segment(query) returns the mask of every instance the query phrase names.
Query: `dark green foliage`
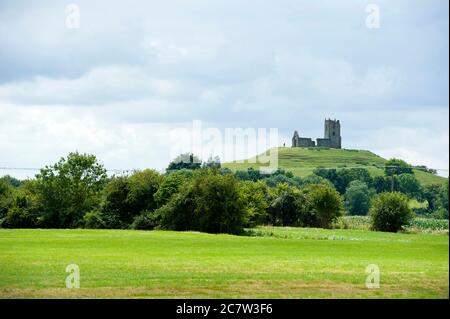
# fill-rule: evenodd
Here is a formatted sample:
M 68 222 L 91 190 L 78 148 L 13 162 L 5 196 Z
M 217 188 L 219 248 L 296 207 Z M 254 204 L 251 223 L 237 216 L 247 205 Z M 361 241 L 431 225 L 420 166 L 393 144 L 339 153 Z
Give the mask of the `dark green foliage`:
M 345 206 L 347 210 L 350 215 L 367 215 L 370 207 L 371 198 L 375 192 L 369 188 L 366 183 L 358 180 L 350 182 L 345 194 Z
M 329 180 L 319 176 L 312 174 L 313 175 L 309 175 L 303 178 L 299 181 L 298 186 L 301 188 L 305 187 L 309 185 L 316 184 L 326 184 L 332 187 L 334 187 L 332 183 Z
M 258 225 L 267 224 L 269 216 L 267 211 L 271 197 L 270 190 L 265 183 L 261 182 L 242 181 L 240 184 L 240 188 L 242 192 L 244 202 L 246 203 L 247 215 L 247 222 L 245 227 L 254 227 Z
M 84 227 L 87 228 L 92 229 L 111 228 L 115 228 L 113 227 L 107 227 L 110 225 L 106 225 L 105 218 L 101 213 L 100 211 L 93 211 L 86 213 L 83 219 L 84 221 Z
M 396 159 L 394 158 L 385 162 L 385 175 L 388 176 L 404 174 L 413 174 L 413 170 L 411 166 L 411 165 L 400 159 Z
M 6 175 L 0 178 L 0 185 L 3 181 L 4 182 L 15 188 L 18 188 L 22 183 L 22 181 L 15 178 L 9 175 Z
M 36 175 L 38 196 L 44 210 L 42 217 L 42 226 L 52 228 L 65 228 L 78 227 L 83 224 L 83 218 L 86 213 L 96 208 L 100 202 L 100 193 L 106 181 L 107 177 L 105 169 L 97 160 L 95 156 L 76 152 L 69 154 L 67 158 L 62 158 L 59 162 L 52 166 L 46 166 Z
M 413 219 L 414 215 L 408 205 L 408 199 L 406 195 L 398 192 L 387 192 L 377 195 L 373 200 L 369 215 L 370 215 L 372 227 L 375 230 L 391 232 L 397 232 L 410 223 Z
M 166 170 L 168 171 L 184 169 L 190 169 L 192 170 L 201 168 L 201 160 L 193 154 L 187 153 L 186 154 L 182 154 L 177 157 L 171 162 Z
M 292 226 L 300 224 L 300 216 L 303 210 L 305 202 L 305 198 L 303 194 L 297 188 L 290 186 L 286 184 L 279 184 L 276 189 L 276 196 L 270 204 L 269 209 L 269 213 L 272 225 L 283 226 Z
M 391 189 L 391 182 L 393 181 L 388 180 L 383 176 L 375 176 L 372 183 L 372 187 L 375 189 L 376 193 L 380 193 L 388 191 L 392 190 Z
M 192 177 L 192 171 L 186 170 L 179 170 L 170 173 L 166 175 L 157 191 L 154 195 L 154 198 L 158 208 L 167 203 L 174 194 L 178 193 L 180 187 Z
M 312 226 L 315 226 L 323 228 L 330 228 L 333 221 L 338 217 L 342 215 L 343 205 L 341 197 L 337 191 L 332 187 L 328 185 L 324 184 L 319 184 L 315 185 L 310 185 L 304 189 L 304 193 L 305 193 L 309 211 L 312 211 L 314 216 L 316 220 Z
M 412 198 L 420 198 L 422 190 L 422 188 L 419 182 L 416 177 L 412 174 L 399 174 L 397 180 L 398 178 L 398 188 L 395 189 L 395 191 L 399 191 L 403 193 Z
M 275 187 L 280 184 L 287 184 L 293 186 L 300 186 L 302 180 L 298 177 L 290 177 L 286 175 L 282 174 L 275 174 L 265 179 L 266 184 L 271 187 Z
M 44 207 L 43 207 L 37 191 L 38 185 L 37 181 L 26 181 L 21 186 L 14 194 L 12 203 L 2 223 L 2 227 L 17 228 L 32 228 L 40 226 L 40 220 L 42 213 Z
M 436 218 L 439 218 L 447 216 L 448 219 L 448 212 L 449 206 L 448 198 L 449 194 L 448 189 L 448 184 L 445 185 L 435 184 L 424 186 L 421 193 L 421 198 L 426 201 L 427 201 L 428 205 L 428 209 L 427 210 L 428 214 L 435 214 Z
M 217 156 L 213 158 L 211 157 L 205 162 L 202 164 L 202 168 L 208 169 L 220 169 L 221 167 L 221 165 L 220 158 Z
M 129 193 L 127 197 L 126 202 L 132 215 L 136 215 L 145 210 L 150 211 L 154 210 L 157 206 L 153 195 L 157 192 L 160 185 L 162 181 L 162 178 L 160 174 L 154 170 L 147 169 L 140 172 L 136 172 L 136 173 L 129 177 L 128 181 L 129 185 Z
M 113 177 L 105 187 L 103 204 L 101 208 L 100 217 L 103 225 L 107 228 L 127 228 L 132 223 L 134 218 L 144 211 L 153 211 L 156 207 L 156 202 L 154 196 L 158 189 L 162 181 L 162 177 L 155 170 L 146 170 L 136 173 L 129 177 Z
M 14 190 L 10 183 L 5 179 L 0 179 L 0 220 L 4 218 L 12 204 L 13 200 L 13 192 Z
M 145 211 L 147 212 L 144 212 L 140 215 L 135 217 L 133 222 L 130 227 L 131 229 L 142 230 L 152 230 L 158 226 L 159 225 L 159 221 L 157 217 L 154 213 L 155 212 L 151 212 Z
M 246 208 L 238 182 L 232 175 L 221 175 L 215 170 L 203 170 L 194 175 L 192 181 L 177 194 L 171 198 L 167 204 L 157 210 L 155 214 L 161 216 L 161 227 L 166 229 L 181 230 L 195 230 L 212 233 L 240 233 L 247 221 Z
M 351 181 L 358 180 L 363 182 L 369 185 L 371 185 L 373 181 L 371 176 L 368 170 L 363 168 L 353 168 L 345 169 L 347 168 L 339 169 L 328 169 L 318 168 L 313 171 L 315 175 L 319 176 L 328 180 L 332 183 L 338 192 L 343 195 Z
M 198 230 L 199 227 L 194 215 L 195 207 L 194 196 L 191 182 L 190 184 L 182 188 L 178 193 L 171 197 L 169 201 L 163 206 L 159 208 L 155 211 L 155 216 L 159 218 L 160 222 L 159 222 L 162 229 L 166 229 L 182 231 L 193 230 Z

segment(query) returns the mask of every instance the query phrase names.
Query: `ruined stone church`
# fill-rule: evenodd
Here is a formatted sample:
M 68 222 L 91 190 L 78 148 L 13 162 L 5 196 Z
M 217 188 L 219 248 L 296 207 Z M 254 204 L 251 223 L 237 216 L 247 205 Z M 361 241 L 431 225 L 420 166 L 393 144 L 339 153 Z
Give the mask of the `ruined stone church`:
M 300 137 L 296 130 L 292 139 L 292 147 L 323 147 L 336 148 L 341 149 L 341 145 L 340 124 L 339 120 L 325 119 L 324 130 L 324 138 L 317 138 L 317 143 L 310 138 L 304 137 Z

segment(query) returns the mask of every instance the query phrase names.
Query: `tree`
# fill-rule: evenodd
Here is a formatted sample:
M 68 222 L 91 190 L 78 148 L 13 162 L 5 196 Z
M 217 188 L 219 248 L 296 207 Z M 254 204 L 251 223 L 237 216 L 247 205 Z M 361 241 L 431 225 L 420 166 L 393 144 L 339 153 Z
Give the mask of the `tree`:
M 403 193 L 412 198 L 419 198 L 421 194 L 422 190 L 421 186 L 419 182 L 416 177 L 412 174 L 401 174 L 399 175 L 398 176 L 398 191 L 399 191 Z
M 99 213 L 87 216 L 87 227 L 95 228 L 99 226 L 103 228 L 126 228 L 133 218 L 133 215 L 128 204 L 128 197 L 130 193 L 130 187 L 129 178 L 124 176 L 114 176 L 106 185 L 103 192 L 103 202 Z
M 29 180 L 24 182 L 23 182 L 18 190 L 14 192 L 12 202 L 4 220 L 2 223 L 2 227 L 17 228 L 32 228 L 40 226 L 40 219 L 42 215 L 43 208 L 37 191 L 38 183 L 34 180 Z
M 267 223 L 268 219 L 268 212 L 269 202 L 270 198 L 269 189 L 266 184 L 260 181 L 256 182 L 246 181 L 242 181 L 239 183 L 242 192 L 244 201 L 246 205 L 248 219 L 246 227 L 252 227 L 263 224 Z
M 368 170 L 363 168 L 355 168 L 345 169 L 345 168 L 337 170 L 335 169 L 327 169 L 319 168 L 314 170 L 314 174 L 321 177 L 329 180 L 340 194 L 344 194 L 350 182 L 355 180 L 359 180 L 369 185 L 373 182 L 370 174 Z
M 269 209 L 269 213 L 271 221 L 273 225 L 286 226 L 295 226 L 299 224 L 300 214 L 302 210 L 302 206 L 305 201 L 305 198 L 298 188 L 291 186 L 287 184 L 278 184 L 275 191 L 276 195 L 270 204 Z
M 398 192 L 386 192 L 378 195 L 373 199 L 372 206 L 369 213 L 371 220 L 372 228 L 379 231 L 396 232 L 402 229 L 402 227 L 407 225 L 414 219 L 414 215 L 408 205 L 408 199 L 406 195 Z
M 162 176 L 156 171 L 147 169 L 143 171 L 137 172 L 128 177 L 114 177 L 105 187 L 103 202 L 99 216 L 105 228 L 128 228 L 133 221 L 135 217 L 146 211 L 153 211 L 157 206 L 154 196 L 158 189 L 162 181 Z M 96 215 L 89 216 L 91 221 L 95 220 Z
M 403 160 L 393 158 L 385 162 L 385 174 L 386 176 L 390 176 L 404 174 L 413 174 L 413 170 L 411 166 Z
M 78 227 L 83 224 L 83 218 L 84 214 L 92 210 L 98 206 L 100 202 L 100 193 L 107 180 L 106 169 L 99 163 L 94 155 L 82 154 L 75 152 L 70 154 L 65 158 L 61 158 L 60 161 L 52 166 L 46 166 L 36 175 L 38 195 L 44 209 L 42 219 L 42 224 L 46 227 L 65 228 Z
M 345 193 L 345 206 L 347 210 L 350 215 L 367 215 L 370 207 L 371 198 L 373 195 L 374 191 L 369 188 L 366 183 L 356 180 L 350 183 Z
M 220 159 L 218 156 L 213 157 L 209 157 L 207 161 L 202 164 L 202 167 L 207 169 L 208 168 L 215 169 L 219 169 L 221 168 L 221 164 Z
M 244 200 L 237 181 L 232 175 L 221 175 L 216 172 L 204 171 L 194 178 L 193 183 L 193 189 L 195 208 L 194 214 L 198 224 L 198 230 L 211 233 L 226 233 L 237 234 L 242 232 L 243 228 L 247 221 L 247 212 Z
M 179 189 L 184 185 L 184 183 L 188 181 L 191 176 L 192 178 L 192 172 L 188 170 L 180 170 L 172 172 L 166 175 L 162 182 L 160 186 L 154 195 L 154 197 L 157 207 L 161 207 L 167 203 L 171 198 L 174 194 L 178 193 Z
M 17 179 L 18 178 L 13 177 L 9 175 L 6 175 L 0 178 L 0 183 L 5 182 L 14 188 L 18 188 L 22 183 L 22 181 Z
M 442 210 L 438 215 L 444 216 L 448 216 L 448 184 L 443 185 L 439 184 L 431 184 L 423 187 L 421 194 L 421 199 L 427 201 L 428 205 L 428 214 L 432 213 L 440 209 Z
M 328 185 L 324 184 L 318 184 L 316 185 L 311 185 L 304 189 L 304 193 L 306 194 L 306 199 L 308 203 L 309 207 L 313 212 L 316 217 L 316 223 L 317 227 L 328 228 L 330 227 L 332 222 L 338 217 L 342 215 L 343 207 L 342 200 L 340 194 L 332 187 Z
M 129 184 L 129 193 L 127 197 L 126 202 L 129 207 L 129 210 L 133 216 L 137 215 L 143 211 L 151 211 L 157 208 L 156 202 L 153 195 L 157 192 L 160 185 L 163 179 L 161 175 L 157 171 L 149 169 L 137 172 L 130 176 L 128 180 Z
M 178 156 L 171 162 L 166 170 L 167 171 L 185 169 L 190 169 L 192 170 L 201 168 L 201 161 L 198 157 L 191 153 L 186 153 Z
M 10 183 L 5 179 L 0 179 L 0 220 L 5 217 L 8 211 L 8 210 L 12 204 L 13 198 L 13 192 L 14 190 Z
M 231 174 L 221 175 L 218 170 L 200 170 L 194 174 L 192 180 L 181 189 L 179 193 L 171 197 L 166 204 L 155 211 L 155 216 L 159 216 L 161 223 L 161 227 L 165 229 L 182 230 L 194 230 L 212 233 L 230 233 L 235 234 L 240 233 L 247 222 L 248 217 L 243 195 L 236 178 Z

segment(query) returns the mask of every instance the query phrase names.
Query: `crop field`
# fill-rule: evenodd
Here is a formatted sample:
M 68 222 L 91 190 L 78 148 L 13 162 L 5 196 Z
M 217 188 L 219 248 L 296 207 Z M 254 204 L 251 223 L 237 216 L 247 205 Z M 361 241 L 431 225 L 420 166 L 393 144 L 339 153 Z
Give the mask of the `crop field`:
M 14 230 L 0 229 L 0 298 L 449 298 L 449 247 L 448 234 L 400 233 L 395 234 L 360 230 L 260 227 L 247 232 L 247 236 L 217 235 L 191 232 L 113 230 Z M 80 271 L 80 288 L 68 289 L 64 281 L 68 275 L 65 271 L 68 264 L 77 264 Z M 366 288 L 366 267 L 371 264 L 377 265 L 380 271 L 380 288 Z

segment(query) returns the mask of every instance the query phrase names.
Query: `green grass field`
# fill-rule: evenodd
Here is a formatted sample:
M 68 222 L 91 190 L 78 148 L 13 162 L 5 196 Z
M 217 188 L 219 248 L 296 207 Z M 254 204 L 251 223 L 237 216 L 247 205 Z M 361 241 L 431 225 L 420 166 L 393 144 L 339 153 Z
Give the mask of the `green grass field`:
M 278 147 L 279 163 L 279 168 L 291 171 L 295 176 L 304 177 L 310 175 L 315 167 L 341 168 L 350 167 L 363 167 L 368 169 L 373 176 L 379 175 L 383 175 L 384 170 L 376 166 L 382 166 L 387 160 L 369 151 L 363 150 L 330 149 L 314 148 L 298 148 Z M 415 169 L 414 172 L 421 184 L 425 185 L 435 183 L 445 183 L 447 179 L 430 173 Z M 251 158 L 247 162 L 241 163 L 226 163 L 222 166 L 235 170 L 245 170 L 250 167 L 256 168 L 263 165 L 257 165 L 255 158 Z
M 355 230 L 333 230 L 294 228 L 265 228 L 257 228 L 261 232 L 257 237 L 207 234 L 192 232 L 112 230 L 14 230 L 0 229 L 0 298 L 236 298 L 449 298 L 449 246 L 448 235 L 424 234 L 396 234 Z M 65 289 L 66 266 L 73 263 L 80 266 L 80 289 Z M 381 272 L 380 288 L 368 289 L 365 285 L 366 276 L 365 269 L 368 264 L 377 264 Z

